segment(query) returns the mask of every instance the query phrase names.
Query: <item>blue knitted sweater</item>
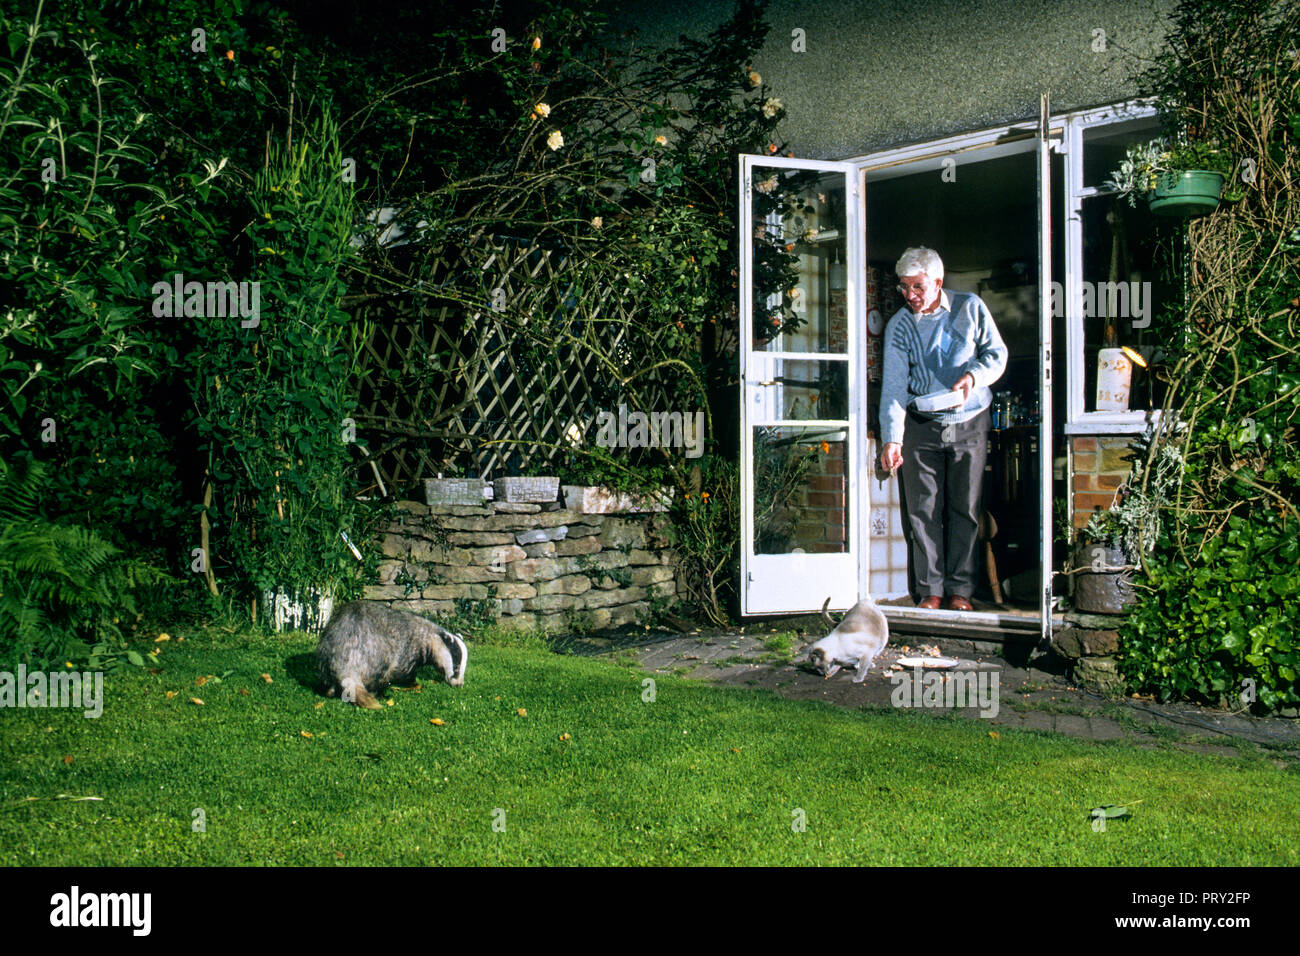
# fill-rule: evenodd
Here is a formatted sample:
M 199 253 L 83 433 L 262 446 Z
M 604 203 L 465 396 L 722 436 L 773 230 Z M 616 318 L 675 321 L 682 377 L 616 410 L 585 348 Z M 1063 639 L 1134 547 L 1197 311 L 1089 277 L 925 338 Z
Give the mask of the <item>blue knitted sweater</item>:
M 880 422 L 883 442 L 902 443 L 907 406 L 914 398 L 933 392 L 951 389 L 962 376 L 970 372 L 975 384 L 965 405 L 927 416 L 945 425 L 965 422 L 989 407 L 993 399 L 990 387 L 1003 375 L 1009 354 L 985 303 L 976 294 L 942 291 L 939 310 L 920 316 L 903 307 L 891 319 L 884 333 L 882 391 Z

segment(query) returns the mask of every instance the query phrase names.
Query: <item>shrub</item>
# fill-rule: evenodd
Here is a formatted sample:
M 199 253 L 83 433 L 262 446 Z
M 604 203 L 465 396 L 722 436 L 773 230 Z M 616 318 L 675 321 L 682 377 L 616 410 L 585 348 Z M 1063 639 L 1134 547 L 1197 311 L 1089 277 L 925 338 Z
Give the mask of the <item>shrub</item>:
M 41 491 L 48 483 L 45 466 L 24 456 L 10 466 L 0 460 L 0 661 L 9 666 L 22 663 L 39 668 L 63 667 L 64 662 L 88 660 L 92 667 L 113 666 L 126 662 L 142 666 L 146 656 L 127 647 L 123 628 L 134 622 L 137 611 L 135 594 L 141 587 L 169 582 L 168 576 L 141 561 L 121 558 L 119 549 L 86 527 L 51 523 L 35 514 Z

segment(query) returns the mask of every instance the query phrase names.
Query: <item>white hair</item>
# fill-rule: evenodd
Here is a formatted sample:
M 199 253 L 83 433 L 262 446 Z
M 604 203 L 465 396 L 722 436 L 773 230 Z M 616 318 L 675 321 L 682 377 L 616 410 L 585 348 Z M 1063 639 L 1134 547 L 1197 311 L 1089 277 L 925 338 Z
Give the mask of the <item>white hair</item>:
M 898 261 L 895 269 L 897 276 L 902 277 L 924 273 L 937 280 L 942 280 L 944 276 L 944 268 L 943 263 L 938 253 L 931 249 L 921 246 L 906 249 Z

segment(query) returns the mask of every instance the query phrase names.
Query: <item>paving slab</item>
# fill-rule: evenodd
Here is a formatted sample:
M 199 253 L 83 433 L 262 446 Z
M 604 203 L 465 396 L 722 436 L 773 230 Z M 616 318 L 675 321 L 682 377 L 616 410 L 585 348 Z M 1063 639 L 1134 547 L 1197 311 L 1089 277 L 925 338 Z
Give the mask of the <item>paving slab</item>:
M 1122 727 L 1115 721 L 1107 717 L 1093 716 L 1088 718 L 1089 732 L 1088 736 L 1092 739 L 1104 741 L 1124 739 L 1126 735 Z
M 828 681 L 799 660 L 815 638 L 796 644 L 795 663 L 775 662 L 762 633 L 737 631 L 669 636 L 645 645 L 617 650 L 592 641 L 588 653 L 633 654 L 641 668 L 654 673 L 685 672 L 687 677 L 721 685 L 766 689 L 788 699 L 819 700 L 851 709 L 895 707 L 894 693 L 901 681 L 917 679 L 897 662 L 902 657 L 928 657 L 937 654 L 958 659 L 959 664 L 939 686 L 947 688 L 955 673 L 969 675 L 997 675 L 1000 708 L 995 718 L 982 718 L 979 706 L 942 708 L 968 719 L 983 719 L 992 726 L 1059 733 L 1082 739 L 1102 741 L 1126 740 L 1144 746 L 1170 744 L 1207 753 L 1240 754 L 1232 739 L 1270 746 L 1273 758 L 1291 765 L 1300 760 L 1300 719 L 1260 718 L 1185 704 L 1162 704 L 1148 698 L 1105 697 L 1073 684 L 1062 675 L 1043 668 L 1045 656 L 1012 662 L 992 653 L 973 653 L 997 646 L 905 635 L 882 651 L 863 683 L 854 684 L 852 669 L 843 670 Z M 1163 728 L 1177 732 L 1156 737 L 1152 733 Z M 920 679 L 940 672 L 926 669 Z

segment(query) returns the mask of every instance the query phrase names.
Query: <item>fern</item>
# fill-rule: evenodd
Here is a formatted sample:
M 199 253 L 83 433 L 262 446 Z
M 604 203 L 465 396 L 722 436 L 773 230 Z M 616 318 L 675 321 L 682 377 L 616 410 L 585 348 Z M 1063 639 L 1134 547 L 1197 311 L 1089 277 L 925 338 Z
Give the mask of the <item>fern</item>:
M 21 458 L 13 466 L 0 462 L 0 660 L 7 664 L 26 663 L 57 666 L 64 659 L 89 657 L 93 665 L 120 663 L 124 656 L 134 663 L 144 663 L 140 654 L 126 650 L 124 638 L 115 621 L 135 612 L 134 592 L 140 587 L 173 582 L 170 576 L 139 559 L 122 559 L 120 549 L 87 527 L 56 524 L 35 516 L 46 472 L 44 464 Z
M 18 456 L 10 466 L 0 459 L 0 526 L 35 514 L 45 475 L 45 466 L 27 456 Z

